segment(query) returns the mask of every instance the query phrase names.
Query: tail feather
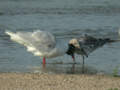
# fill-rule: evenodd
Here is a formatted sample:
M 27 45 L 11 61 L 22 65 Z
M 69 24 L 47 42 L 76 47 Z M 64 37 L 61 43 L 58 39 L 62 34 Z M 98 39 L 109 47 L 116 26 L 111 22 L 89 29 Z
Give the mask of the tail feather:
M 109 43 L 120 42 L 119 38 L 118 40 L 113 40 L 108 38 L 104 39 L 107 40 L 105 41 Z
M 8 31 L 4 32 L 11 37 L 11 38 L 16 36 L 15 33 Z
M 16 33 L 10 32 L 11 31 L 6 31 L 5 33 L 10 36 L 10 39 L 21 44 L 23 44 L 21 37 Z
M 5 33 L 10 36 L 11 39 L 14 40 L 14 38 L 18 37 L 17 36 L 15 33 L 8 31 L 5 32 Z

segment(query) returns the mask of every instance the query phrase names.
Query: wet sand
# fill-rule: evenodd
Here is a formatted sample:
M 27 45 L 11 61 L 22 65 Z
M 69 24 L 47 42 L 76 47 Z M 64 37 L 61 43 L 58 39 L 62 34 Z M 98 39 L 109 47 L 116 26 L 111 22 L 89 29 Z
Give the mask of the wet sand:
M 120 79 L 119 77 L 115 77 L 100 75 L 73 75 L 57 74 L 42 74 L 34 73 L 36 74 L 30 73 L 0 73 L 0 90 L 108 90 L 112 88 L 116 88 L 120 89 Z

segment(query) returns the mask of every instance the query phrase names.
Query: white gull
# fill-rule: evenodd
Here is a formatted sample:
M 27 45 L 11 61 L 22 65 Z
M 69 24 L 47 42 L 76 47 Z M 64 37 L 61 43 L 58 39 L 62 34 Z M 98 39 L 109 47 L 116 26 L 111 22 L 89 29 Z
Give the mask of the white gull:
M 11 40 L 12 40 L 27 47 L 27 51 L 31 52 L 36 56 L 44 57 L 43 58 L 43 64 L 47 63 L 46 62 L 45 58 L 46 59 L 47 58 L 51 58 L 63 55 L 67 52 L 68 48 L 68 44 L 66 42 L 66 46 L 65 44 L 61 46 L 60 42 L 59 40 L 55 40 L 57 39 L 49 32 L 38 30 L 31 32 L 17 32 L 15 33 L 10 31 L 6 31 L 5 33 L 10 36 Z

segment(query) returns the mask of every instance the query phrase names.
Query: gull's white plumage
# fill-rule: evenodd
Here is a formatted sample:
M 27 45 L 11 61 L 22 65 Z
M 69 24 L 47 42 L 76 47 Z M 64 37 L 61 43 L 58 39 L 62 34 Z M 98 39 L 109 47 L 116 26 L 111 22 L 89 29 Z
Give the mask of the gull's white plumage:
M 48 58 L 56 57 L 57 56 L 64 55 L 67 50 L 67 48 L 66 47 L 60 48 L 59 41 L 57 41 L 53 35 L 51 33 L 44 31 L 36 30 L 38 31 L 30 32 L 18 32 L 14 33 L 9 31 L 4 32 L 9 35 L 11 39 L 12 40 L 16 42 L 25 46 L 26 48 L 27 46 L 27 51 L 31 52 L 36 56 L 40 56 Z

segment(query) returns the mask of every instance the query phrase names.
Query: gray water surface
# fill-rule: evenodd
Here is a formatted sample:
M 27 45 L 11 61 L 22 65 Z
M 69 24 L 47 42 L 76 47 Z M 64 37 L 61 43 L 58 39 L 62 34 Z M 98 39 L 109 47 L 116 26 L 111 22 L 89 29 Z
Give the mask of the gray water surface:
M 10 40 L 9 36 L 5 35 L 5 30 L 9 30 L 14 32 L 19 31 L 33 31 L 39 29 L 44 31 L 48 31 L 52 33 L 56 36 L 56 38 L 63 40 L 64 43 L 67 43 L 71 38 L 75 37 L 79 37 L 82 35 L 88 33 L 86 34 L 92 35 L 96 37 L 108 37 L 114 39 L 120 39 L 117 32 L 120 26 L 120 1 L 118 0 L 83 0 L 29 0 L 0 0 L 0 72 L 36 72 L 57 73 L 68 73 L 77 74 L 81 73 L 82 59 L 79 55 L 76 55 L 76 61 L 78 64 L 73 65 L 71 57 L 66 55 L 51 59 L 47 59 L 47 62 L 46 69 L 42 68 L 42 58 L 33 56 L 31 53 L 27 52 L 25 47 Z M 120 74 L 120 42 L 118 42 L 113 44 L 105 45 L 89 55 L 89 57 L 85 59 L 86 74 L 87 73 L 99 73 L 112 74 L 117 67 L 118 71 L 118 74 Z

